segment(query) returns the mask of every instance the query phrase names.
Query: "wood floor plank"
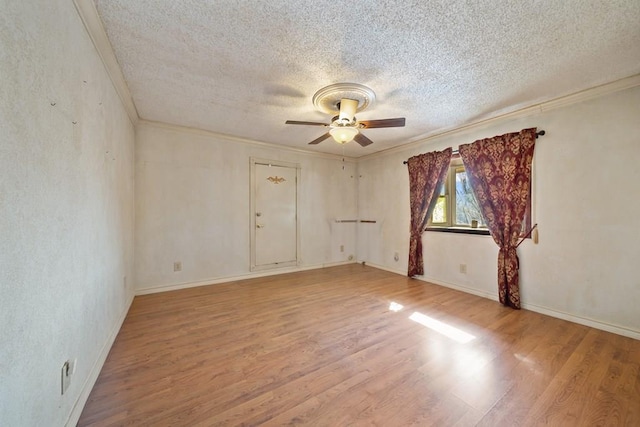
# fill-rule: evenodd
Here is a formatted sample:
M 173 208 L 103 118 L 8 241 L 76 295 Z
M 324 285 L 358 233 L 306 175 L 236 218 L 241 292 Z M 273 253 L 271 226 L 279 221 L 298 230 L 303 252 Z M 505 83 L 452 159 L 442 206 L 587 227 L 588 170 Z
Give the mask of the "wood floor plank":
M 514 311 L 489 300 L 361 265 L 350 265 L 246 280 L 136 297 L 81 416 L 78 426 L 115 426 L 342 425 L 419 426 L 640 425 L 640 342 L 525 310 Z M 471 335 L 471 341 L 459 342 L 453 333 Z

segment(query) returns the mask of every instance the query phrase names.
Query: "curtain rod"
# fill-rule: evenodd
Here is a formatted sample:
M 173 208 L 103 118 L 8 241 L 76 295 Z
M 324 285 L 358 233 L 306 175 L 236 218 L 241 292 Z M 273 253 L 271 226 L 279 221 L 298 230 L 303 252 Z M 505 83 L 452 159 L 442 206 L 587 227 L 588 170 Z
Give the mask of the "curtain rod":
M 546 134 L 545 130 L 539 130 L 541 131 L 536 132 L 536 140 L 539 136 L 543 136 Z M 452 154 L 459 154 L 459 152 L 458 150 L 454 150 L 453 149 Z M 403 161 L 403 164 L 407 164 L 407 160 Z

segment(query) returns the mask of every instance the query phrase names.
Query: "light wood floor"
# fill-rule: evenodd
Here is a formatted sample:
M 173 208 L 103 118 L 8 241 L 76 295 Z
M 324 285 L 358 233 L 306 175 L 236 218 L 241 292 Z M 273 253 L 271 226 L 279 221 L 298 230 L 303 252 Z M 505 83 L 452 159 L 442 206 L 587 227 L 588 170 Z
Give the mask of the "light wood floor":
M 370 425 L 387 426 L 511 426 L 515 425 L 588 426 L 640 426 L 640 341 L 630 339 L 524 310 L 514 311 L 489 300 L 356 264 L 351 265 L 136 297 L 82 414 L 79 426 L 145 425 L 160 426 L 305 425 L 324 426 Z M 451 332 L 468 334 L 464 344 L 450 337 Z M 441 333 L 410 318 L 432 325 L 446 327 Z M 404 306 L 398 312 L 390 309 L 391 302 Z

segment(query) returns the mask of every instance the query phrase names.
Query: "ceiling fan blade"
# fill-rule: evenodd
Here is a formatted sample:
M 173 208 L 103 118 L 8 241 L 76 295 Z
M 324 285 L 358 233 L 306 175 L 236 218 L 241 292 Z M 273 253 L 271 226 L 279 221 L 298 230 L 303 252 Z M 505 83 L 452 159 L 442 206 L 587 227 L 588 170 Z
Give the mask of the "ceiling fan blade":
M 304 125 L 326 126 L 330 126 L 327 124 L 318 122 L 302 121 L 287 120 L 285 123 L 285 124 Z
M 365 147 L 373 143 L 371 140 L 361 133 L 357 133 L 359 134 L 355 135 L 354 140 L 363 147 Z
M 357 122 L 364 127 L 362 128 L 377 128 L 400 127 L 405 127 L 405 118 L 395 118 L 391 119 L 371 120 L 365 120 Z
M 319 143 L 330 137 L 330 133 L 328 132 L 326 133 L 314 140 L 308 143 L 311 145 L 314 145 Z

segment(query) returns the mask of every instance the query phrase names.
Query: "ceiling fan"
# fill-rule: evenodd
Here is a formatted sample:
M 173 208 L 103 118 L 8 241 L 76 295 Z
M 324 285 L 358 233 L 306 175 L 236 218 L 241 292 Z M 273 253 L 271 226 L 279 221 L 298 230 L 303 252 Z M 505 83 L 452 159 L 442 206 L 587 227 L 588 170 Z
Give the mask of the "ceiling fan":
M 371 89 L 362 85 L 351 83 L 340 83 L 320 89 L 313 97 L 313 103 L 320 111 L 331 114 L 338 112 L 339 114 L 333 117 L 329 123 L 287 120 L 285 124 L 321 126 L 331 128 L 328 132 L 308 143 L 314 145 L 332 136 L 337 143 L 344 144 L 354 140 L 364 148 L 374 142 L 360 132 L 364 129 L 378 128 L 401 127 L 405 126 L 405 118 L 398 118 L 374 120 L 367 120 L 357 121 L 355 113 L 363 110 L 374 102 L 376 96 Z

